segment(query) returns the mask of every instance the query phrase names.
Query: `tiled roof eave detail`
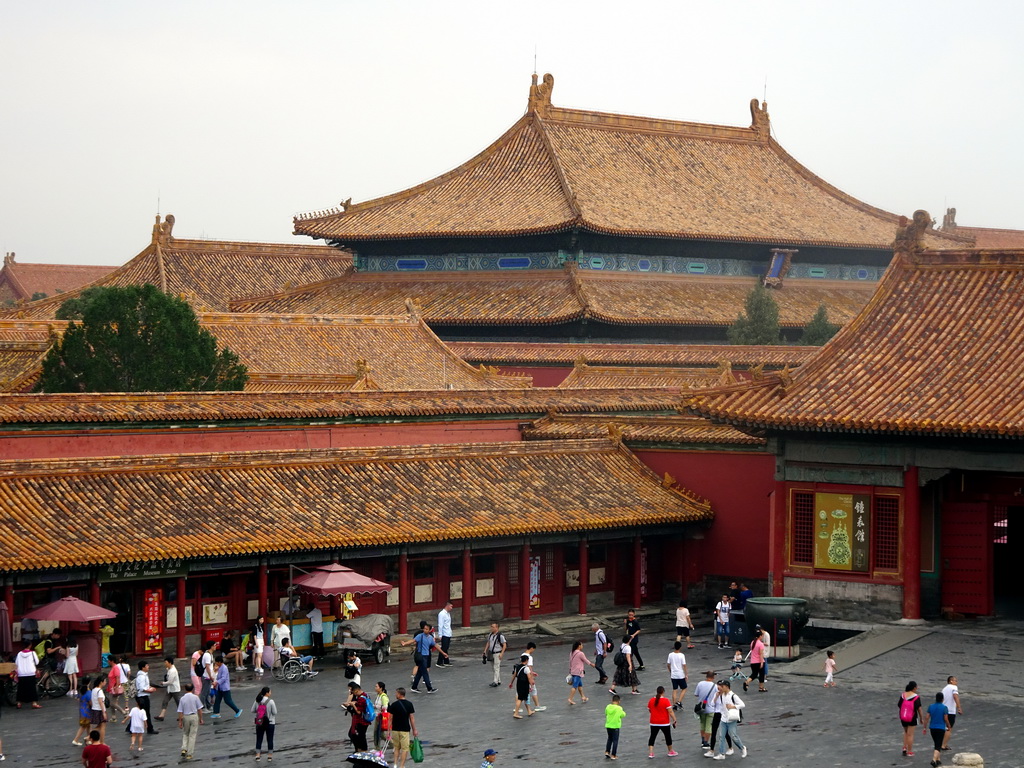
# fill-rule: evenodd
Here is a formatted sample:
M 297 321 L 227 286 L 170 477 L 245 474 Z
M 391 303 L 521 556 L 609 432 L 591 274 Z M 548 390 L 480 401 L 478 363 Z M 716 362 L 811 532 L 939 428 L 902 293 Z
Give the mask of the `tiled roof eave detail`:
M 674 240 L 728 242 L 764 244 L 781 247 L 799 246 L 808 247 L 828 247 L 889 252 L 893 249 L 888 246 L 880 246 L 876 243 L 864 243 L 809 239 L 803 238 L 781 239 L 770 235 L 748 236 L 731 233 L 726 234 L 664 231 L 659 230 L 619 229 L 604 226 L 584 220 L 580 225 L 580 229 L 594 233 L 636 238 L 657 238 Z
M 718 411 L 705 410 L 690 406 L 689 410 L 698 415 L 706 417 L 717 423 L 728 424 L 739 429 L 792 434 L 812 432 L 834 434 L 855 434 L 888 436 L 947 437 L 995 439 L 1024 439 L 1024 429 L 1016 425 L 1005 425 L 990 424 L 982 426 L 957 425 L 948 423 L 920 424 L 910 420 L 905 424 L 895 424 L 884 422 L 866 422 L 846 423 L 833 420 L 773 420 L 753 419 Z
M 14 394 L 0 395 L 0 423 L 7 426 L 80 423 L 130 425 L 135 424 L 290 420 L 295 419 L 336 420 L 388 417 L 430 417 L 466 414 L 537 414 L 553 409 L 590 412 L 666 410 L 675 408 L 680 402 L 679 394 L 666 389 L 637 391 L 625 393 L 618 389 L 559 390 L 549 389 L 510 389 L 502 390 L 402 391 L 399 396 L 395 392 L 279 393 L 107 393 L 75 395 Z
M 548 234 L 555 234 L 571 230 L 579 226 L 578 219 L 569 219 L 556 224 L 530 228 L 481 230 L 458 232 L 445 232 L 431 231 L 353 235 L 321 234 L 311 231 L 301 231 L 297 226 L 292 234 L 307 236 L 321 240 L 333 247 L 344 247 L 357 245 L 362 242 L 426 240 L 440 239 L 451 240 L 462 240 L 478 238 L 519 237 Z

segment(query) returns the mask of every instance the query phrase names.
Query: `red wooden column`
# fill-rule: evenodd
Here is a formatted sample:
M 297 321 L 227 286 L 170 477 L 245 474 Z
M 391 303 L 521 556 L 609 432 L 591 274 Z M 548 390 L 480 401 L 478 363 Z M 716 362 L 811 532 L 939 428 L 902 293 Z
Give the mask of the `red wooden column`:
M 587 612 L 587 597 L 589 580 L 588 543 L 587 539 L 582 539 L 579 543 L 579 555 L 578 559 L 579 567 L 579 604 L 578 613 L 585 616 Z
M 403 551 L 399 556 L 399 585 L 398 628 L 399 634 L 406 634 L 408 626 L 408 611 L 410 603 L 410 596 L 409 591 L 410 587 L 408 555 Z
M 13 625 L 14 606 L 14 589 L 13 585 L 4 585 L 4 594 L 3 599 L 7 606 L 9 619 L 11 620 Z M 13 638 L 13 626 L 10 629 L 11 629 Z
M 530 619 L 531 605 L 531 587 L 530 578 L 531 570 L 530 566 L 531 548 L 528 542 L 523 544 L 520 555 L 519 562 L 519 569 L 521 616 L 524 621 Z
M 639 610 L 642 599 L 641 571 L 642 555 L 642 538 L 638 535 L 633 538 L 633 553 L 632 566 L 633 570 L 632 593 L 632 602 L 631 607 Z
M 100 585 L 96 580 L 90 581 L 90 595 L 89 602 L 99 606 L 101 597 L 100 594 Z M 90 621 L 90 627 L 89 631 L 92 633 L 98 633 L 100 630 L 100 624 L 99 620 Z
M 266 561 L 262 561 L 259 566 L 258 573 L 258 600 L 257 615 L 265 615 L 268 609 L 269 602 L 268 591 L 268 565 Z M 270 622 L 267 622 L 267 626 L 270 627 Z
M 176 623 L 176 653 L 179 658 L 188 658 L 189 655 L 186 647 L 186 628 L 185 624 L 186 602 L 186 579 L 182 577 L 177 578 Z
M 903 619 L 919 620 L 921 616 L 920 600 L 921 586 L 921 539 L 920 494 L 918 482 L 918 467 L 913 466 L 905 468 L 903 477 L 904 495 L 904 510 L 902 550 L 904 555 L 903 592 Z
M 468 547 L 463 549 L 462 556 L 462 625 L 467 628 L 471 626 L 471 610 L 474 585 L 474 581 L 472 571 L 471 553 Z
M 787 487 L 785 481 L 776 481 L 774 489 L 769 498 L 769 571 L 768 575 L 769 587 L 769 596 L 775 597 L 784 596 L 784 573 L 786 565 L 786 546 L 788 531 Z

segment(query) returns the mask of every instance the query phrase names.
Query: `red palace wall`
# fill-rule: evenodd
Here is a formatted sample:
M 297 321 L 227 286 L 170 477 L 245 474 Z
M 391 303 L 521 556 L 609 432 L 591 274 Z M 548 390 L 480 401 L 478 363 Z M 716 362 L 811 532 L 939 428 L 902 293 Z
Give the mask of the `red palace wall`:
M 704 541 L 687 541 L 697 573 L 688 577 L 697 580 L 704 574 L 741 579 L 766 579 L 768 571 L 769 495 L 774 487 L 775 457 L 759 453 L 744 453 L 636 450 L 636 455 L 659 474 L 669 473 L 680 485 L 709 500 L 715 513 L 714 523 L 705 533 Z
M 573 370 L 572 366 L 564 367 L 549 367 L 507 366 L 503 365 L 499 367 L 500 373 L 507 375 L 521 375 L 533 377 L 533 387 L 556 387 L 566 379 Z
M 26 433 L 0 436 L 0 459 L 27 459 L 221 452 L 230 451 L 261 451 L 516 441 L 521 439 L 519 428 L 520 419 L 505 421 L 439 422 L 416 424 L 333 425 L 296 427 L 279 426 L 199 429 L 188 427 L 177 429 L 162 427 L 150 430 L 98 432 Z

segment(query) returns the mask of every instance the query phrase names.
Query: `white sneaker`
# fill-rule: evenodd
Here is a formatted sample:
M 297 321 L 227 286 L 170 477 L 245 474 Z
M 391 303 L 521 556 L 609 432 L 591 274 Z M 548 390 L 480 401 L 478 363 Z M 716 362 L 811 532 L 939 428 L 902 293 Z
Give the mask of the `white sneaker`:
M 734 753 L 734 749 L 732 748 L 728 748 L 725 753 L 727 755 L 733 755 Z
M 713 759 L 718 760 L 724 760 L 726 756 L 720 753 L 716 755 L 715 755 Z
M 534 706 L 534 711 L 544 711 L 548 708 L 545 706 L 536 706 L 535 708 Z
M 714 758 L 716 753 L 713 751 L 706 751 L 703 756 L 706 758 Z
M 745 758 L 747 755 L 747 748 L 743 745 L 741 753 L 741 757 Z

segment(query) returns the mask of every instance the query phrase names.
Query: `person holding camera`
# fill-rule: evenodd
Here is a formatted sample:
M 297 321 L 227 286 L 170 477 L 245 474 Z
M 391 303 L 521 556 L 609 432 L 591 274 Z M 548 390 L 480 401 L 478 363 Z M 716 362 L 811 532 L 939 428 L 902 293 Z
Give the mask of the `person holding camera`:
M 495 688 L 500 686 L 501 682 L 500 673 L 502 660 L 507 647 L 506 637 L 501 633 L 498 622 L 492 622 L 490 626 L 491 631 L 485 643 L 482 659 L 483 664 L 492 663 L 493 678 L 490 687 Z
M 369 698 L 358 683 L 353 681 L 348 684 L 349 695 L 342 706 L 350 716 L 352 720 L 348 733 L 355 752 L 368 750 L 368 745 L 366 734 L 368 728 L 372 721 L 367 719 Z

